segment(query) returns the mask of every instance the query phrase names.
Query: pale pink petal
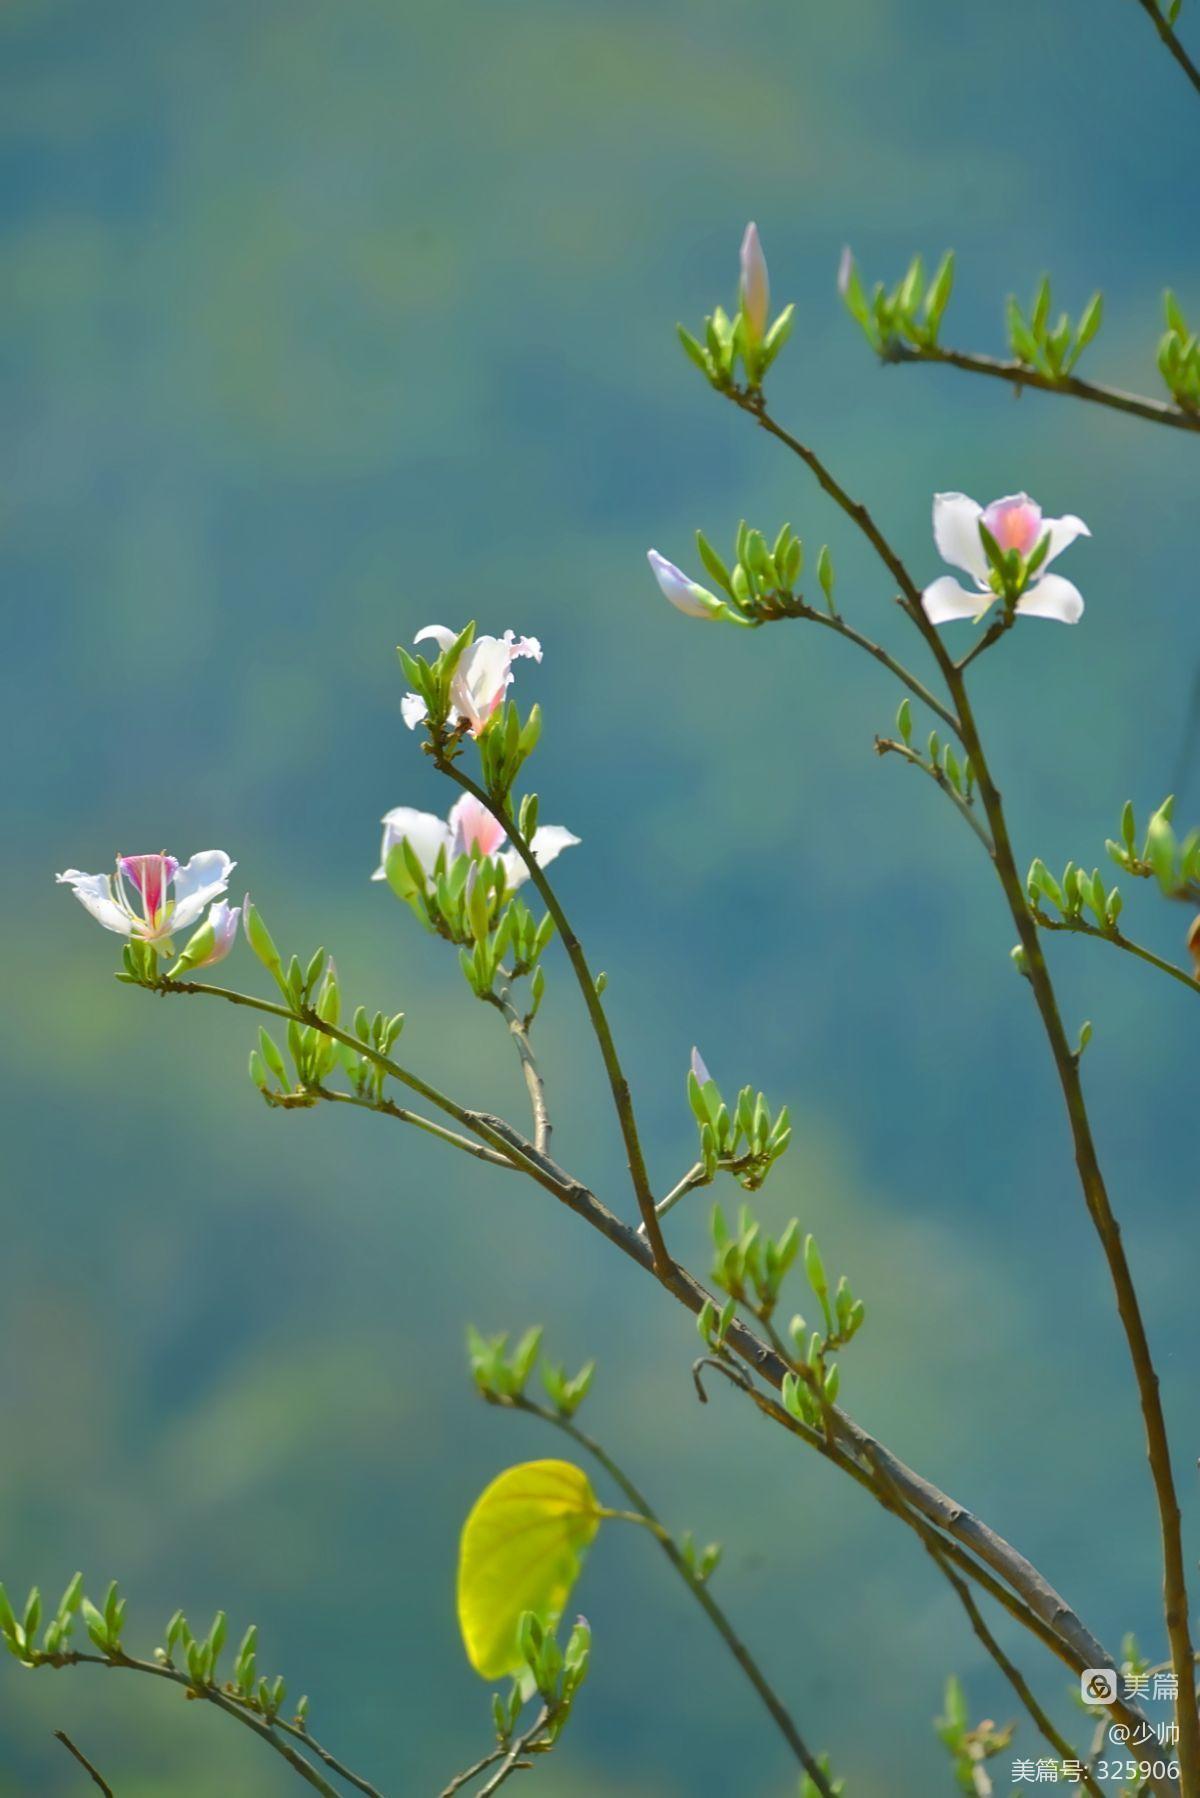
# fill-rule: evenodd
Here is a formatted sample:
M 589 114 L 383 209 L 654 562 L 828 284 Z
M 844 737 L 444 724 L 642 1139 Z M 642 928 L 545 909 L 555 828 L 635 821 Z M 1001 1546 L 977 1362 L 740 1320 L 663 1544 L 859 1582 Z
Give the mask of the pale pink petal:
M 504 633 L 504 641 L 509 647 L 513 659 L 530 658 L 540 663 L 543 658 L 542 646 L 539 640 L 533 637 L 517 637 L 509 630 Z
M 471 794 L 464 794 L 450 810 L 448 825 L 452 840 L 452 853 L 458 855 L 476 849 L 481 856 L 489 857 L 494 855 L 505 841 L 506 832 L 503 826 L 484 805 Z
M 211 850 L 196 853 L 185 866 L 180 868 L 174 879 L 172 896 L 174 904 L 169 921 L 169 931 L 184 930 L 197 921 L 206 907 L 226 890 L 230 875 L 237 864 L 223 851 Z
M 944 561 L 966 572 L 986 586 L 989 569 L 978 528 L 983 509 L 964 493 L 936 493 L 933 503 L 933 530 L 936 546 Z
M 1070 582 L 1057 574 L 1048 574 L 1039 579 L 1017 602 L 1016 609 L 1021 615 L 1053 620 L 1069 624 L 1078 622 L 1084 610 L 1084 601 L 1078 589 Z
M 922 605 L 926 616 L 935 626 L 958 619 L 976 618 L 993 603 L 994 596 L 988 593 L 966 590 L 951 576 L 943 576 L 926 588 L 922 596 Z
M 982 515 L 983 523 L 1002 550 L 1015 550 L 1023 557 L 1029 556 L 1043 534 L 1043 518 L 1040 506 L 1026 494 L 1020 493 L 991 502 Z
M 692 1072 L 700 1086 L 704 1086 L 710 1082 L 711 1076 L 707 1067 L 697 1048 L 693 1046 L 691 1053 L 691 1059 L 690 1064 Z
M 403 721 L 412 730 L 428 716 L 428 708 L 426 702 L 419 694 L 409 692 L 402 697 L 400 708 Z
M 647 553 L 647 559 L 661 592 L 668 601 L 687 616 L 713 620 L 723 609 L 721 601 L 687 576 L 683 571 L 652 548 Z

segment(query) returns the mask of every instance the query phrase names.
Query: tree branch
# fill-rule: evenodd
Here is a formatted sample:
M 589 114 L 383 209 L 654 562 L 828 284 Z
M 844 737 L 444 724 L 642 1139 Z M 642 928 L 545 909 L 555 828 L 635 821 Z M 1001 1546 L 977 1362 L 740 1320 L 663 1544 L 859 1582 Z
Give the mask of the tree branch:
M 964 352 L 939 346 L 911 346 L 904 344 L 886 359 L 897 364 L 936 363 L 1001 381 L 1019 390 L 1029 389 L 1072 397 L 1159 424 L 1189 432 L 1200 432 L 1200 414 L 1164 401 L 1160 401 L 1084 380 L 1069 374 L 1053 377 L 1016 359 L 1002 359 L 979 353 Z M 1152 0 L 1138 0 L 1149 5 Z
M 487 1001 L 497 1009 L 505 1020 L 516 1049 L 529 1097 L 534 1128 L 534 1143 L 539 1152 L 548 1152 L 552 1129 L 548 1112 L 544 1081 L 530 1038 L 526 1022 L 512 1002 L 509 985 L 502 983 L 497 990 L 485 995 Z
M 93 1783 L 108 1798 L 115 1798 L 112 1789 L 93 1764 L 63 1730 L 56 1730 L 53 1735 L 67 1750 L 89 1775 Z
M 928 762 L 909 746 L 891 739 L 878 737 L 874 740 L 878 755 L 896 754 L 928 776 L 951 801 L 978 838 L 991 858 L 994 853 L 991 838 L 964 796 L 958 792 L 942 769 Z
M 1155 0 L 1136 0 L 1138 4 L 1152 22 L 1161 40 L 1197 92 L 1200 93 L 1200 71 L 1187 53 L 1168 21 L 1161 11 Z
M 1054 919 L 1035 906 L 1032 910 L 1032 914 L 1040 928 L 1047 931 L 1059 931 L 1091 937 L 1104 941 L 1140 959 L 1188 987 L 1193 992 L 1200 990 L 1200 980 L 1194 975 L 1131 940 L 1116 928 L 1102 929 L 1082 919 Z

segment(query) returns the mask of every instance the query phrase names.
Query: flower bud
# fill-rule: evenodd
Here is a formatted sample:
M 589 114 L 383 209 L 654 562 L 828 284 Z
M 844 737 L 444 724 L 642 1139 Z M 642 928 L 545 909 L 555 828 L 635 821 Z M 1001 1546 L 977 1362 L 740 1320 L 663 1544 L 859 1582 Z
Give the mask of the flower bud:
M 741 243 L 739 296 L 744 330 L 750 342 L 757 344 L 765 333 L 769 310 L 769 283 L 767 267 L 756 224 L 751 221 L 747 226 Z

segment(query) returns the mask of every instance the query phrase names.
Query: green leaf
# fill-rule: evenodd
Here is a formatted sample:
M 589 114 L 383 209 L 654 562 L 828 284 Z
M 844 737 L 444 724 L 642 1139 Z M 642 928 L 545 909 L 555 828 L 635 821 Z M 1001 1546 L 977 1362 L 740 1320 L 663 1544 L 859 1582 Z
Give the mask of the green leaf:
M 522 1614 L 529 1611 L 548 1629 L 562 1613 L 603 1515 L 585 1472 L 561 1459 L 524 1463 L 504 1471 L 482 1493 L 465 1522 L 460 1543 L 457 1585 L 458 1620 L 471 1666 L 486 1680 L 521 1672 L 524 1662 L 518 1635 Z

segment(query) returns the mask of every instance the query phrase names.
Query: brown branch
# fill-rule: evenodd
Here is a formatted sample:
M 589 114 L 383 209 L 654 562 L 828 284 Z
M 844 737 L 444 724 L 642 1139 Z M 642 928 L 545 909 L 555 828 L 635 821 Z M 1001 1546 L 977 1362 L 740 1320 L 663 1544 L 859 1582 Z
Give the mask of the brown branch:
M 1142 9 L 1151 20 L 1162 42 L 1198 93 L 1200 93 L 1200 71 L 1188 54 L 1155 0 L 1136 0 Z
M 112 1789 L 97 1769 L 63 1730 L 56 1730 L 53 1735 L 67 1750 L 89 1775 L 93 1783 L 108 1798 L 115 1798 Z
M 916 346 L 902 345 L 886 359 L 897 364 L 924 363 L 940 364 L 1000 381 L 1018 390 L 1029 389 L 1072 397 L 1159 424 L 1189 432 L 1200 432 L 1200 414 L 1177 405 L 1134 394 L 1067 374 L 1055 377 L 1016 359 L 1002 359 L 979 353 L 964 352 L 940 346 Z
M 534 1145 L 541 1153 L 548 1152 L 552 1128 L 548 1112 L 544 1080 L 530 1038 L 526 1021 L 513 1004 L 508 985 L 502 983 L 498 989 L 483 996 L 499 1011 L 506 1022 L 517 1053 L 529 1098 L 534 1128 Z

